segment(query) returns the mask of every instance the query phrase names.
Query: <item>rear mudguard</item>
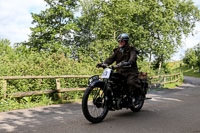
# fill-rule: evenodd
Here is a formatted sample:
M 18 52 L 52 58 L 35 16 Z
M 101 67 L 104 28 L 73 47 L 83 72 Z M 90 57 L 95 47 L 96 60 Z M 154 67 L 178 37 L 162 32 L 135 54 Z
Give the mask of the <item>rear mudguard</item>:
M 94 81 L 88 86 L 90 87 L 94 88 L 92 87 L 97 87 L 104 88 L 105 82 L 100 80 L 96 80 Z

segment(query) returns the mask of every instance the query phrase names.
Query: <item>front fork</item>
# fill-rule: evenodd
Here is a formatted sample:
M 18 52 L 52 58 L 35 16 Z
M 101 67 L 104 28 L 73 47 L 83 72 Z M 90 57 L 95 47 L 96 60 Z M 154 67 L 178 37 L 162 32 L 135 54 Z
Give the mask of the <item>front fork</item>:
M 109 110 L 113 110 L 113 102 L 112 104 L 113 100 L 113 94 L 112 90 L 109 85 L 108 80 L 109 79 L 104 79 L 105 85 L 103 90 L 105 94 L 104 98 L 106 102 L 105 101 L 106 105 L 107 107 L 108 105 Z

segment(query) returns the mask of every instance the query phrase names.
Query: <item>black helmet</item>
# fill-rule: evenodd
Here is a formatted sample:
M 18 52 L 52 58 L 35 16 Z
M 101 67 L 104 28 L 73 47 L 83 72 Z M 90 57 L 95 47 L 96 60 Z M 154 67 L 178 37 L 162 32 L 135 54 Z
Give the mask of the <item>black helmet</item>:
M 120 41 L 124 41 L 128 42 L 129 41 L 129 37 L 127 33 L 123 33 L 121 34 L 117 37 L 118 43 Z

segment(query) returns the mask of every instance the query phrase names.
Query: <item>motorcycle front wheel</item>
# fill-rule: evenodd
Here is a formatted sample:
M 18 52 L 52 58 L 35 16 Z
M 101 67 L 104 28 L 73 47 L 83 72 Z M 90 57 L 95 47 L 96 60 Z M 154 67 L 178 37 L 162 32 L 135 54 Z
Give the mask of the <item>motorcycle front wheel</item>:
M 93 123 L 98 123 L 102 121 L 106 116 L 108 112 L 108 108 L 106 104 L 105 97 L 105 95 L 102 88 L 98 87 L 88 87 L 86 90 L 82 99 L 82 111 L 84 115 L 87 120 Z

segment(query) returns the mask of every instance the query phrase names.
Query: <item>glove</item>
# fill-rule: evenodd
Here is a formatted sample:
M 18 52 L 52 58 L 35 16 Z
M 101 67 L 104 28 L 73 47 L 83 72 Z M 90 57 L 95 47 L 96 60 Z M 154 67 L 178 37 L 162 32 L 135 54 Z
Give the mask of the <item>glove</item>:
M 115 68 L 119 68 L 120 67 L 132 65 L 132 63 L 130 62 L 122 62 L 118 63 L 115 67 Z
M 103 63 L 99 63 L 95 66 L 98 68 L 100 68 L 101 67 Z
M 131 62 L 121 62 L 120 66 L 121 65 L 122 66 L 126 66 L 131 65 Z
M 99 67 L 105 68 L 109 65 L 106 64 L 100 63 L 96 65 L 97 68 L 101 68 Z

